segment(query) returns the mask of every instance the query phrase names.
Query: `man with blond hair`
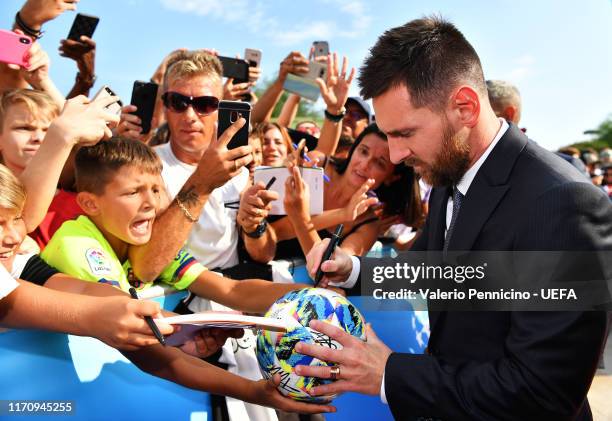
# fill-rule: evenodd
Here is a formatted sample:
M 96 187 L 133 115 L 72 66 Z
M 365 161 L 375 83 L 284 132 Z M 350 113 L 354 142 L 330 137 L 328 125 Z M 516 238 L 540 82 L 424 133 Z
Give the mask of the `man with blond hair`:
M 163 163 L 162 174 L 171 204 L 157 219 L 150 242 L 146 245 L 131 248 L 130 257 L 135 275 L 144 282 L 154 279 L 169 262 L 187 239 L 187 248 L 199 262 L 211 269 L 220 271 L 238 265 L 238 243 L 239 233 L 236 222 L 237 210 L 241 192 L 246 188 L 249 180 L 249 173 L 245 166 L 252 162 L 251 146 L 244 146 L 229 150 L 219 146 L 216 134 L 218 102 L 222 95 L 222 65 L 215 55 L 201 51 L 183 51 L 169 63 L 161 86 L 165 117 L 169 131 L 168 142 L 154 148 Z M 230 414 L 232 418 L 264 420 L 275 419 L 274 411 L 233 400 L 228 403 L 228 409 L 214 397 L 213 404 L 223 420 Z M 229 370 L 248 377 L 259 376 L 251 346 L 234 355 L 232 344 L 226 343 L 219 361 L 229 366 Z M 218 307 L 213 303 L 190 295 L 178 311 L 200 311 Z M 123 114 L 125 122 L 122 126 L 127 132 L 140 122 Z M 255 260 L 260 251 L 252 246 L 246 249 Z M 241 128 L 246 122 L 240 118 L 229 130 Z M 254 360 L 245 364 L 245 358 Z

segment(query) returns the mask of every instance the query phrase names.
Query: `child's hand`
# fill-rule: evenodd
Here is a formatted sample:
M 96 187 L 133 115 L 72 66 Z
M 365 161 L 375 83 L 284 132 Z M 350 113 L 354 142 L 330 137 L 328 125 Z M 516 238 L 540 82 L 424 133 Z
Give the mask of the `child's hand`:
M 250 388 L 252 391 L 252 398 L 248 400 L 253 403 L 278 409 L 287 412 L 308 414 L 336 412 L 336 407 L 329 405 L 322 405 L 300 402 L 284 396 L 279 392 L 277 388 L 280 383 L 280 375 L 276 374 L 274 377 L 268 380 L 261 380 L 254 383 L 254 387 Z
M 87 97 L 80 95 L 66 101 L 65 105 L 59 117 L 53 122 L 49 128 L 50 132 L 62 137 L 66 142 L 73 145 L 90 146 L 95 144 L 102 139 L 107 139 L 112 136 L 111 127 L 119 123 L 119 116 L 109 111 L 106 107 L 111 104 L 116 102 L 120 99 L 116 96 L 110 97 L 101 97 L 91 102 Z
M 182 351 L 190 355 L 200 358 L 205 358 L 214 354 L 223 346 L 228 338 L 238 338 L 242 337 L 244 333 L 244 329 L 230 329 L 213 328 L 209 329 L 202 329 L 194 336 L 193 340 L 187 342 L 180 347 Z

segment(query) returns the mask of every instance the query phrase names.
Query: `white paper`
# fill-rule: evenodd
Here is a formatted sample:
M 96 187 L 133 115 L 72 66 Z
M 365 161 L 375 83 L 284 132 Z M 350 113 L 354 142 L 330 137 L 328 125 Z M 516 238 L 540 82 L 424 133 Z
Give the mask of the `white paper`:
M 284 208 L 285 186 L 285 182 L 290 175 L 289 170 L 285 167 L 274 167 L 262 166 L 255 168 L 254 174 L 254 183 L 261 181 L 266 185 L 274 176 L 277 179 L 269 189 L 278 193 L 279 199 L 271 202 L 272 208 L 269 215 L 287 215 Z M 314 215 L 323 213 L 323 178 L 324 172 L 322 168 L 316 168 L 300 167 L 300 173 L 305 184 L 308 185 L 310 198 L 309 204 L 310 214 Z

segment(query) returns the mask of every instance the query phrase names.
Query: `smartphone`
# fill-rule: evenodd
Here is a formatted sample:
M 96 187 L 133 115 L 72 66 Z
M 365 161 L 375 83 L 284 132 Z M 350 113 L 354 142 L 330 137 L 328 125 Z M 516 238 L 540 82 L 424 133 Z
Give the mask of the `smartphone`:
M 94 95 L 92 102 L 99 98 L 101 98 L 113 96 L 117 96 L 112 89 L 105 85 Z M 121 109 L 123 105 L 120 99 L 118 101 L 111 104 L 106 107 L 110 112 L 119 115 L 121 114 Z
M 316 78 L 320 78 L 325 81 L 327 78 L 327 64 L 314 61 L 310 61 L 308 66 L 309 68 L 308 72 L 301 76 L 307 79 L 314 81 Z
M 218 56 L 219 61 L 220 60 L 223 67 L 223 76 L 229 78 L 234 78 L 234 84 L 240 83 L 244 83 L 249 81 L 249 63 L 245 60 L 242 59 Z
M 28 64 L 24 59 L 32 44 L 32 39 L 26 36 L 18 34 L 11 31 L 4 30 L 0 30 L 0 62 L 18 65 L 24 67 Z
M 245 51 L 245 56 L 244 54 L 245 59 L 249 64 L 250 67 L 260 67 L 261 59 L 261 54 L 262 56 L 261 50 L 255 49 L 246 48 Z
M 314 52 L 314 56 L 315 58 L 323 56 L 326 57 L 329 53 L 329 45 L 327 41 L 315 41 L 313 42 Z
M 92 38 L 94 32 L 97 26 L 99 21 L 99 17 L 78 13 L 75 17 L 71 28 L 69 32 L 68 39 L 79 41 L 81 36 L 86 36 Z
M 151 82 L 135 81 L 133 85 L 131 104 L 136 106 L 137 110 L 132 113 L 141 119 L 142 134 L 147 134 L 151 129 L 151 123 L 155 107 L 159 85 L 155 83 Z
M 249 121 L 250 121 L 251 105 L 247 102 L 223 100 L 219 102 L 218 115 L 218 137 L 230 126 L 241 117 L 246 118 L 246 123 L 234 136 L 230 141 L 227 147 L 229 150 L 241 146 L 248 145 Z

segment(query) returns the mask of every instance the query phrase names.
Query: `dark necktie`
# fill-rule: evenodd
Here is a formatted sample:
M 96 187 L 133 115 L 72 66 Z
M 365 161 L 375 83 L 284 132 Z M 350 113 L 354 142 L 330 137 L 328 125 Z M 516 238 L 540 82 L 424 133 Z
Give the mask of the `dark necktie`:
M 445 256 L 448 249 L 451 237 L 453 233 L 454 229 L 458 216 L 462 201 L 464 199 L 464 195 L 455 187 L 453 190 L 453 205 L 451 221 L 445 237 L 443 249 Z

